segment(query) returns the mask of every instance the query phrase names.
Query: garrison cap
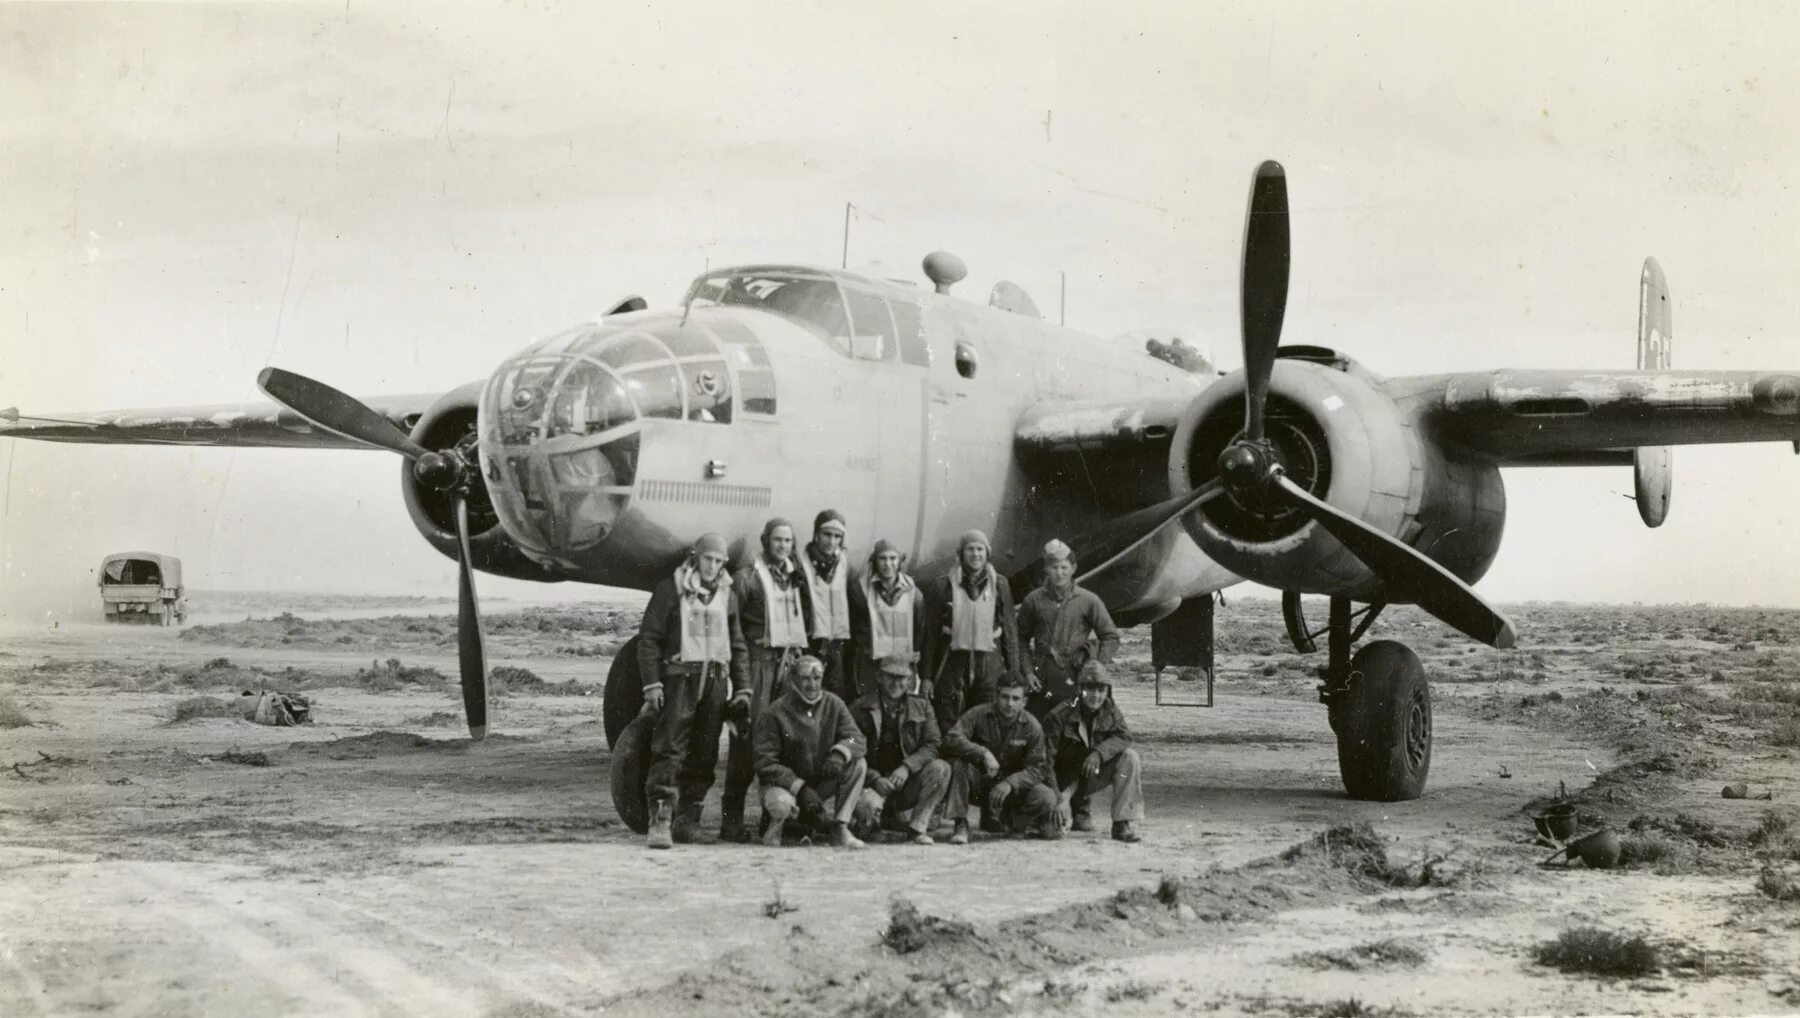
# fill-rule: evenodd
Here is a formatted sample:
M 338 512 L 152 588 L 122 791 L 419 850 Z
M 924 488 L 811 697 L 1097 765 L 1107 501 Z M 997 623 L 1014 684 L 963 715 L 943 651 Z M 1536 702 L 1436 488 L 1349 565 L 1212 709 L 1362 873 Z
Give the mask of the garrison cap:
M 909 677 L 913 675 L 913 668 L 911 662 L 907 657 L 899 655 L 891 655 L 881 659 L 879 663 L 880 671 L 886 675 L 904 676 Z

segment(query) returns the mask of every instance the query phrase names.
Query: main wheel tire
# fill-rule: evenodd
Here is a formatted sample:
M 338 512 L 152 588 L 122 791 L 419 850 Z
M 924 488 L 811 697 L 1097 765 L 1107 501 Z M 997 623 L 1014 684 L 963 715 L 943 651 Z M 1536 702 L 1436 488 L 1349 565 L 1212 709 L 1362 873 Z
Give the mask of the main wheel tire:
M 628 723 L 612 745 L 609 769 L 611 795 L 617 814 L 630 830 L 639 835 L 647 833 L 649 825 L 649 812 L 645 784 L 651 760 L 651 740 L 654 728 L 654 718 L 637 718 Z
M 1395 641 L 1383 640 L 1367 644 L 1354 655 L 1349 665 L 1352 675 L 1349 690 L 1334 695 L 1330 709 L 1332 727 L 1337 736 L 1340 771 L 1344 787 L 1351 798 L 1372 801 L 1400 801 L 1418 798 L 1425 790 L 1431 761 L 1432 717 L 1429 686 L 1419 659 L 1408 647 Z
M 610 666 L 603 692 L 603 722 L 609 747 L 617 747 L 622 733 L 643 707 L 643 691 L 637 655 L 639 637 L 635 635 L 621 647 Z

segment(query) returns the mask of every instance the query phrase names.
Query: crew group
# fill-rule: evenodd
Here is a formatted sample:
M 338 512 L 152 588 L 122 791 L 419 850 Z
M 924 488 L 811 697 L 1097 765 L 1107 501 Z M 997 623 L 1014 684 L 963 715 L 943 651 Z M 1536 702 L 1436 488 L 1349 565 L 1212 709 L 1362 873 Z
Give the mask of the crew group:
M 1143 813 L 1138 757 L 1105 670 L 1118 647 L 1119 633 L 1098 597 L 1074 584 L 1075 557 L 1060 540 L 1045 546 L 1045 580 L 1015 610 L 1007 584 L 990 563 L 988 539 L 978 530 L 961 536 L 956 565 L 923 590 L 906 572 L 902 553 L 885 539 L 876 543 L 862 576 L 853 575 L 845 553 L 846 523 L 840 512 L 819 512 L 811 541 L 802 549 L 788 520 L 771 518 L 762 530 L 760 555 L 732 576 L 725 541 L 715 533 L 700 537 L 681 566 L 654 589 L 640 632 L 638 658 L 647 713 L 655 714 L 647 787 L 650 849 L 701 841 L 702 803 L 713 782 L 722 729 L 731 727 L 719 840 L 749 842 L 744 801 L 754 778 L 760 785 L 762 842 L 777 847 L 790 824 L 841 847 L 863 848 L 861 836 L 885 829 L 921 845 L 934 844 L 933 817 L 948 821 L 950 844 L 968 843 L 970 805 L 978 806 L 982 831 L 1060 838 L 1065 830 L 1091 831 L 1090 793 L 1110 787 L 1113 839 L 1135 843 Z

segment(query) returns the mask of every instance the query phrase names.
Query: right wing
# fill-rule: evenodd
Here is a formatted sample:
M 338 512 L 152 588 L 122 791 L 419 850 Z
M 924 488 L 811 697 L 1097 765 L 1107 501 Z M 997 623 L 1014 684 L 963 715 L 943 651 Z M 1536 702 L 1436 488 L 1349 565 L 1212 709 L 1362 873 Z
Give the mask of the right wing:
M 1610 462 L 1631 463 L 1631 450 L 1642 447 L 1775 441 L 1800 442 L 1800 372 L 1706 371 L 1503 371 L 1461 374 L 1445 377 L 1432 415 L 1439 434 L 1451 447 L 1505 465 L 1584 465 Z
M 159 445 L 339 449 L 369 449 L 373 447 L 316 427 L 289 410 L 269 402 L 35 415 L 21 414 L 15 407 L 0 411 L 0 438 L 23 438 L 57 442 L 126 445 Z M 362 401 L 407 433 L 441 394 L 432 393 L 368 398 Z

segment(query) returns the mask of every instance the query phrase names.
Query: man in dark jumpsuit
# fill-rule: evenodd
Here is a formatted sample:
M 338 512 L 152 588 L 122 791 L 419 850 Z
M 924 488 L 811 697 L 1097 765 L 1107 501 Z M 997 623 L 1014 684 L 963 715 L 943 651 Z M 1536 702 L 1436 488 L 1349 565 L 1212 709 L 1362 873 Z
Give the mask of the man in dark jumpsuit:
M 1014 831 L 1035 829 L 1037 835 L 1053 840 L 1062 836 L 1044 733 L 1038 721 L 1025 710 L 1026 691 L 1023 677 L 1010 673 L 1000 679 L 992 702 L 972 707 L 945 736 L 942 756 L 952 761 L 952 779 L 944 810 L 954 824 L 950 845 L 968 844 L 969 836 L 967 813 L 972 800 L 983 804 L 982 830 L 1002 833 L 1009 824 Z
M 640 627 L 638 658 L 646 711 L 657 718 L 651 741 L 652 761 L 645 785 L 651 819 L 646 846 L 657 850 L 696 840 L 703 800 L 714 779 L 728 683 L 734 691 L 744 686 L 746 651 L 732 579 L 726 570 L 727 548 L 720 535 L 709 533 L 698 539 L 686 561 L 656 586 Z

